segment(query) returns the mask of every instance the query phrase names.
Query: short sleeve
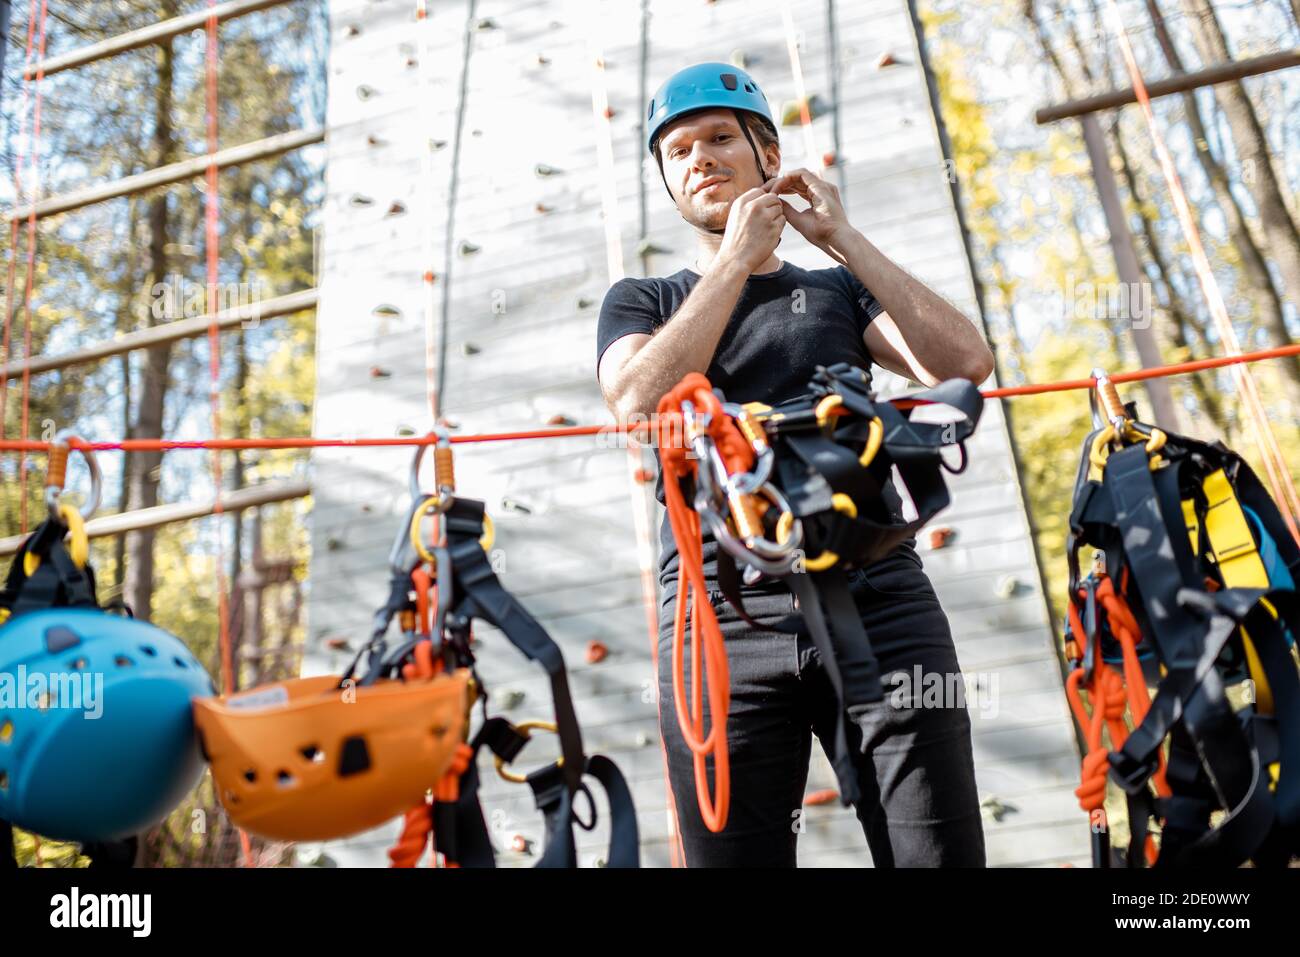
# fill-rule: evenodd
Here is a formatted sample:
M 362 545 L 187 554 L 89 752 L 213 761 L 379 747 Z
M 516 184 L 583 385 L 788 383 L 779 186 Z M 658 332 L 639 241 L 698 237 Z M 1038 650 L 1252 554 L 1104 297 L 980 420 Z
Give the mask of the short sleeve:
M 631 334 L 653 334 L 663 320 L 660 314 L 658 294 L 653 284 L 645 280 L 628 277 L 619 280 L 608 290 L 603 300 L 598 321 L 597 336 L 597 369 L 605 351 L 617 340 Z
M 846 266 L 835 267 L 847 289 L 849 297 L 857 305 L 859 322 L 863 332 L 880 313 L 885 311 L 883 306 L 856 276 Z

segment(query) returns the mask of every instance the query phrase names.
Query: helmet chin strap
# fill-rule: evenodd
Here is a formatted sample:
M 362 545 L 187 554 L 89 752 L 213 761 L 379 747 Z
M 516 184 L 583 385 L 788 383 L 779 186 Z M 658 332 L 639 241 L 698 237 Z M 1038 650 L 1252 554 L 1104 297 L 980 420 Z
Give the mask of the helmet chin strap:
M 753 140 L 746 123 L 738 110 L 731 110 L 735 115 L 743 134 L 751 147 L 760 176 L 760 181 L 765 184 L 770 178 L 766 174 L 756 146 Z M 674 204 L 678 204 L 676 199 L 667 183 L 663 167 L 662 158 L 656 141 L 654 154 L 666 189 Z M 721 236 L 725 233 L 725 226 L 717 228 L 710 228 L 705 231 Z

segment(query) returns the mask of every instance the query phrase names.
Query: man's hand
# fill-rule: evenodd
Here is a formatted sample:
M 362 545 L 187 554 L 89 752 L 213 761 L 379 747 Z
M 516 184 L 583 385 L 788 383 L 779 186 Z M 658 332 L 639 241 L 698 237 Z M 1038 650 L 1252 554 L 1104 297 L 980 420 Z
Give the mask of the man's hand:
M 779 199 L 786 220 L 811 243 L 843 263 L 843 255 L 836 251 L 837 241 L 851 228 L 840 198 L 838 188 L 805 169 L 800 168 L 770 180 L 762 189 L 772 196 L 798 195 L 810 204 L 806 210 L 797 210 L 784 199 Z
M 724 235 L 715 260 L 735 262 L 745 267 L 748 274 L 757 269 L 771 256 L 779 242 L 786 223 L 781 200 L 760 187 L 746 191 L 735 199 L 730 208 Z

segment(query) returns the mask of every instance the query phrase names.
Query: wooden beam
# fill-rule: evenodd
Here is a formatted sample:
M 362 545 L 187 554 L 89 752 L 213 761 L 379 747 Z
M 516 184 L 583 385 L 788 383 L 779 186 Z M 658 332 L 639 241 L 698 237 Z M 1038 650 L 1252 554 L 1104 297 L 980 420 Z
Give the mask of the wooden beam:
M 172 523 L 197 519 L 215 514 L 215 502 L 207 501 L 195 503 L 174 503 L 93 518 L 85 525 L 90 538 L 113 536 Z M 276 481 L 227 492 L 221 498 L 222 513 L 238 512 L 253 507 L 303 498 L 311 494 L 311 484 L 301 481 Z M 0 539 L 0 557 L 15 554 L 28 536 L 21 535 Z
M 1300 48 L 1216 65 L 1199 71 L 1178 74 L 1146 84 L 1151 99 L 1252 76 L 1300 66 Z M 1137 102 L 1136 91 L 1130 87 L 1042 108 L 1036 111 L 1035 118 L 1039 126 L 1065 119 Z
M 185 180 L 204 174 L 212 161 L 220 168 L 239 165 L 278 155 L 324 141 L 325 129 L 319 128 L 285 133 L 220 150 L 211 156 L 198 156 L 103 184 L 40 200 L 34 207 L 36 217 L 41 218 Z M 33 206 L 16 207 L 9 215 L 10 220 L 25 220 L 32 214 Z
M 290 0 L 230 0 L 211 9 L 205 9 L 166 20 L 95 43 L 36 63 L 26 70 L 23 79 L 30 80 L 39 75 L 46 76 L 158 42 L 205 27 L 210 17 L 214 16 L 221 22 L 290 2 Z
M 83 364 L 93 363 L 113 356 L 170 342 L 206 335 L 213 323 L 213 314 L 205 314 L 197 317 L 169 322 L 156 326 L 120 335 L 114 338 L 57 356 L 38 356 L 27 362 L 17 361 L 0 366 L 0 379 L 9 380 L 20 378 L 25 368 L 33 375 Z M 316 307 L 319 297 L 317 289 L 307 289 L 233 309 L 221 311 L 215 314 L 215 323 L 219 329 L 225 330 L 244 323 L 280 317 Z

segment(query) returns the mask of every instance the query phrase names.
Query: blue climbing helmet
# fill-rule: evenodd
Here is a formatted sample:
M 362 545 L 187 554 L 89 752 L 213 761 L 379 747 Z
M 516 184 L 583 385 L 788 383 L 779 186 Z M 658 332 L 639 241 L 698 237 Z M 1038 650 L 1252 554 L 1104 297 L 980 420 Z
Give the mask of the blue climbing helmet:
M 658 89 L 649 104 L 647 115 L 649 133 L 646 146 L 657 161 L 666 188 L 672 198 L 663 170 L 663 162 L 657 147 L 658 138 L 668 124 L 688 114 L 707 109 L 728 108 L 736 112 L 739 125 L 752 150 L 762 181 L 767 180 L 759 152 L 739 111 L 744 111 L 757 115 L 775 132 L 777 128 L 766 97 L 756 81 L 744 70 L 724 62 L 706 62 L 684 68 L 671 75 Z
M 216 693 L 205 670 L 179 639 L 154 625 L 99 608 L 85 522 L 100 500 L 100 474 L 91 450 L 80 447 L 92 475 L 92 492 L 81 512 L 60 500 L 72 435 L 61 432 L 50 447 L 46 497 L 49 516 L 22 544 L 0 589 L 0 827 L 15 825 L 47 837 L 90 843 L 112 842 L 128 838 L 161 821 L 197 783 L 204 766 L 194 727 L 191 700 Z
M 191 699 L 213 696 L 215 690 L 206 671 L 178 638 L 151 624 L 91 607 L 58 607 L 17 615 L 0 627 L 0 817 L 32 832 L 56 839 L 91 842 L 119 840 L 141 832 L 164 819 L 199 781 L 204 765 L 194 730 Z

